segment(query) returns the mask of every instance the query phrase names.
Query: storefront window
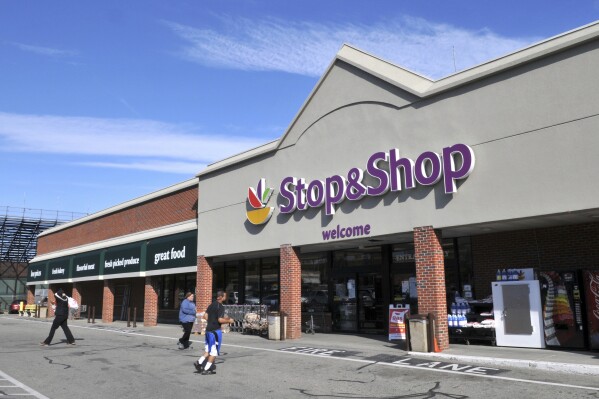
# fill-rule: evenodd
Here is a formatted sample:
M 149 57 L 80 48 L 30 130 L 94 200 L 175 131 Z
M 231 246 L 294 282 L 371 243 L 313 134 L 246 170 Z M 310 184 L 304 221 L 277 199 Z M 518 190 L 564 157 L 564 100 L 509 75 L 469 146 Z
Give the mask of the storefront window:
M 412 314 L 417 313 L 418 295 L 416 284 L 416 270 L 414 246 L 412 243 L 406 243 L 393 245 L 392 250 L 392 260 L 390 270 L 390 292 L 391 294 L 390 303 L 397 305 L 409 305 Z
M 338 251 L 334 252 L 334 262 L 336 268 L 351 268 L 358 267 L 356 268 L 366 269 L 370 266 L 379 267 L 382 261 L 381 256 L 381 249 L 377 245 L 377 247 L 355 250 Z
M 239 262 L 225 262 L 224 272 L 225 276 L 223 288 L 227 294 L 227 304 L 240 304 L 239 283 Z
M 260 304 L 260 293 L 261 289 L 260 280 L 260 259 L 253 259 L 245 262 L 246 265 L 245 270 L 245 291 L 244 304 Z
M 178 309 L 182 300 L 183 300 L 186 292 L 195 292 L 196 284 L 196 273 L 187 273 L 184 274 L 157 276 L 158 282 L 158 299 L 159 309 Z
M 279 310 L 279 257 L 263 258 L 262 260 L 262 284 L 261 303 L 270 306 L 271 310 Z
M 173 275 L 169 275 L 167 276 L 163 276 L 162 291 L 162 296 L 160 304 L 160 309 L 172 309 L 174 305 L 174 284 L 175 280 Z
M 301 299 L 303 312 L 330 312 L 329 301 L 328 285 L 329 277 L 329 265 L 327 253 L 319 253 L 317 254 L 305 254 L 301 256 L 301 268 L 302 290 Z
M 239 261 L 233 261 L 231 262 L 226 262 L 216 263 L 213 267 L 213 290 L 212 295 L 214 296 L 218 290 L 224 290 L 227 294 L 227 304 L 238 304 L 242 303 L 239 282 L 239 270 L 241 262 Z

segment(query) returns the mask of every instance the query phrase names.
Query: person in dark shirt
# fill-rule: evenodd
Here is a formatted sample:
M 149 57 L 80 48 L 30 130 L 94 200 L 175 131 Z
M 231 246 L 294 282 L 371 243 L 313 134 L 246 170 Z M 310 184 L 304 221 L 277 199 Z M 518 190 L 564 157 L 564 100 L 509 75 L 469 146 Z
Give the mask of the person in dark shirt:
M 214 365 L 215 358 L 219 355 L 222 342 L 222 337 L 221 324 L 231 323 L 235 320 L 225 316 L 225 309 L 222 303 L 226 301 L 227 295 L 224 291 L 219 290 L 216 295 L 216 299 L 207 309 L 203 317 L 207 322 L 205 338 L 205 353 L 194 364 L 195 368 L 204 375 L 210 374 L 214 374 L 216 368 Z
M 49 335 L 45 340 L 40 343 L 41 346 L 48 346 L 51 342 L 53 338 L 55 331 L 60 327 L 62 328 L 67 340 L 67 343 L 71 345 L 75 345 L 75 339 L 72 334 L 67 324 L 67 320 L 69 315 L 68 296 L 59 288 L 55 294 L 56 299 L 55 318 L 52 324 Z

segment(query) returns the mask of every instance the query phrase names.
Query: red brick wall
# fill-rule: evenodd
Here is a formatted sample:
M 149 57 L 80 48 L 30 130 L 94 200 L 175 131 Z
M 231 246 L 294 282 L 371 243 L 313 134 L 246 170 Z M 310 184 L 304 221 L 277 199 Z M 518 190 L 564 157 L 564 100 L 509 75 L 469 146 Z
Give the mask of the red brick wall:
M 211 261 L 202 256 L 198 256 L 197 260 L 196 303 L 197 312 L 204 312 L 210 304 L 212 300 L 212 288 L 213 270 Z
M 436 330 L 435 334 L 440 350 L 449 349 L 445 279 L 444 257 L 441 240 L 441 235 L 439 231 L 435 230 L 430 226 L 424 227 L 418 227 L 414 229 L 414 242 L 415 252 L 416 274 L 418 294 L 418 313 L 423 314 L 433 313 L 436 317 Z
M 56 287 L 56 288 L 51 285 L 49 285 L 48 292 L 48 306 L 47 317 L 49 318 L 53 318 L 54 316 L 54 311 L 52 307 L 53 306 L 51 305 L 56 303 L 55 292 L 54 290 L 59 288 Z
M 280 311 L 287 313 L 287 318 L 286 339 L 296 339 L 301 338 L 301 264 L 299 256 L 299 250 L 288 244 L 280 246 Z
M 599 223 L 583 224 L 553 227 L 549 228 L 521 230 L 475 236 L 471 237 L 474 272 L 474 291 L 477 298 L 484 298 L 491 294 L 491 281 L 495 281 L 497 269 L 512 268 L 520 269 L 527 268 L 533 268 L 539 271 L 588 269 L 599 269 Z
M 114 314 L 113 316 L 114 310 L 114 282 L 111 280 L 105 280 L 104 283 L 103 297 L 102 310 L 102 322 L 107 323 L 112 323 L 114 320 Z
M 39 237 L 37 248 L 37 254 L 39 255 L 125 235 L 135 233 L 189 220 L 195 219 L 198 197 L 198 186 L 189 188 L 125 209 L 116 212 L 48 235 Z
M 35 301 L 35 286 L 27 286 L 26 289 L 27 296 L 26 297 L 27 304 L 37 304 Z
M 144 308 L 144 326 L 156 326 L 158 317 L 158 280 L 151 277 L 146 277 L 145 283 Z

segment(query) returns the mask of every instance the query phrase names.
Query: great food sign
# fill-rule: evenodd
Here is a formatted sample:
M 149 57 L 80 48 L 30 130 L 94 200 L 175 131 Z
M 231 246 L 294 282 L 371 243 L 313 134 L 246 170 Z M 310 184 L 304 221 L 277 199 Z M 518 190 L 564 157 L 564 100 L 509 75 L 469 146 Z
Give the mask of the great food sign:
M 450 194 L 457 191 L 456 181 L 467 178 L 473 170 L 475 163 L 474 151 L 466 144 L 456 144 L 451 146 L 443 148 L 441 152 L 425 151 L 414 160 L 400 156 L 399 150 L 395 148 L 385 152 L 377 152 L 371 155 L 366 164 L 366 170 L 356 167 L 352 168 L 344 175 L 333 175 L 323 180 L 317 179 L 307 183 L 305 179 L 292 176 L 285 177 L 280 184 L 280 194 L 284 201 L 279 207 L 281 213 L 286 214 L 324 206 L 326 215 L 334 215 L 336 206 L 346 200 L 357 201 L 366 196 L 381 196 L 390 191 L 394 192 L 411 189 L 421 186 L 431 186 L 443 180 L 445 194 Z M 376 183 L 370 185 L 364 184 L 365 174 L 371 176 Z

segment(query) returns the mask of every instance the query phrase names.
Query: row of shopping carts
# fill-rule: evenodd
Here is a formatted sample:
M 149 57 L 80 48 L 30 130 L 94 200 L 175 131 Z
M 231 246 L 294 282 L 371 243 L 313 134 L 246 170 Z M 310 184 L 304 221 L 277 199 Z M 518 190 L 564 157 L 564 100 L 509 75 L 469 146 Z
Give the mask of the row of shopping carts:
M 237 332 L 262 335 L 268 333 L 268 322 L 267 318 L 269 310 L 269 305 L 224 305 L 226 315 L 235 321 L 229 327 L 231 332 Z

